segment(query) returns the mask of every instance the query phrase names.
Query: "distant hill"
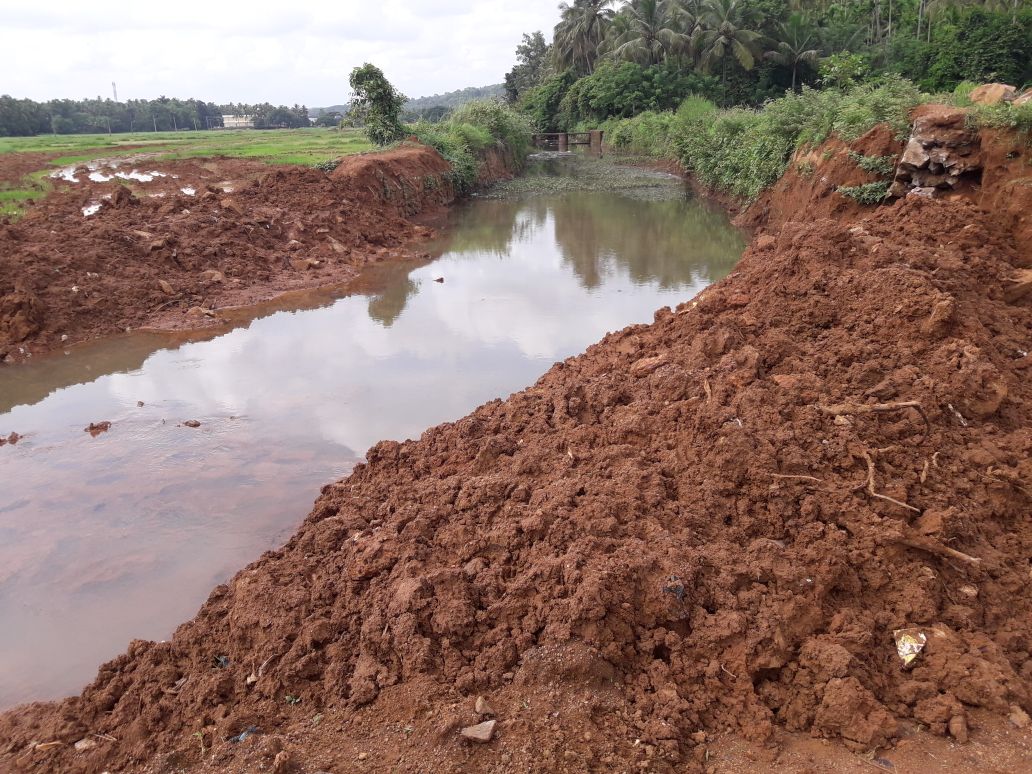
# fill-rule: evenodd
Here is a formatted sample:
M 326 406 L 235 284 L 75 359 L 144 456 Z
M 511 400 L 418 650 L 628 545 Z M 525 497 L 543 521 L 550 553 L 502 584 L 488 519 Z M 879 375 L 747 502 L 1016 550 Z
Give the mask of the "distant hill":
M 435 107 L 444 107 L 452 110 L 466 103 L 475 100 L 499 98 L 504 95 L 504 87 L 502 83 L 479 87 L 470 87 L 446 93 L 422 97 L 408 101 L 403 107 L 404 113 L 419 113 Z M 308 109 L 308 113 L 314 119 L 326 113 L 331 113 L 335 112 L 343 114 L 348 113 L 348 106 L 344 104 L 325 107 L 314 107 Z
M 403 109 L 407 112 L 421 111 L 440 106 L 454 109 L 471 101 L 498 98 L 504 96 L 504 87 L 502 83 L 479 87 L 469 87 L 455 91 L 414 99 L 407 102 Z
M 345 114 L 348 112 L 349 106 L 345 104 L 343 105 L 334 105 L 326 107 L 309 108 L 308 112 L 310 117 L 314 119 L 319 117 L 327 113 L 335 113 Z

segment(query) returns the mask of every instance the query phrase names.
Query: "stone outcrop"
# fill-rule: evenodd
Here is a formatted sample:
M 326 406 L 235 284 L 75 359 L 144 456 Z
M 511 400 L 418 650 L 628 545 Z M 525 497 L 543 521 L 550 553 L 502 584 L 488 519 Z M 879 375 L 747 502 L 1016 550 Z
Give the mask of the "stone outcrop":
M 978 133 L 967 127 L 965 110 L 941 107 L 916 117 L 912 132 L 897 167 L 893 183 L 889 190 L 889 196 L 901 197 L 907 195 L 935 196 L 938 191 L 953 189 L 964 179 L 980 177 L 983 162 Z

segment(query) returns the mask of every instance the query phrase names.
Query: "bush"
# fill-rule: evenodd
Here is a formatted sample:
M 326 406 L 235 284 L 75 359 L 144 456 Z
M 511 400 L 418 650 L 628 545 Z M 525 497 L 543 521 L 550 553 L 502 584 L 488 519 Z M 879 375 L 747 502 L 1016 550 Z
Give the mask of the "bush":
M 972 108 L 967 119 L 973 128 L 987 127 L 1001 129 L 1009 129 L 1028 134 L 1032 134 L 1032 103 L 1026 103 L 1020 106 L 1015 106 L 1009 103 L 1001 103 L 994 105 L 977 105 Z M 1028 140 L 1032 143 L 1032 136 Z
M 889 176 L 893 174 L 895 169 L 895 156 L 868 156 L 849 150 L 848 156 L 859 168 L 867 172 L 884 176 Z
M 600 125 L 610 146 L 629 153 L 651 156 L 672 156 L 671 131 L 676 122 L 676 116 L 672 113 L 657 113 L 649 111 L 628 119 L 612 119 Z
M 737 108 L 717 113 L 714 118 L 704 117 L 687 123 L 674 141 L 682 165 L 693 172 L 704 185 L 727 192 L 745 199 L 753 199 L 782 174 L 793 146 L 791 137 L 771 130 L 771 124 L 762 112 Z
M 890 181 L 878 181 L 856 186 L 840 186 L 835 190 L 840 194 L 856 200 L 862 204 L 871 205 L 881 202 L 887 194 L 890 185 Z
M 542 132 L 555 132 L 560 130 L 559 121 L 560 104 L 577 78 L 570 69 L 562 73 L 548 78 L 540 85 L 528 90 L 520 97 L 519 106 L 520 110 L 527 114 L 535 130 Z
M 609 146 L 629 153 L 657 157 L 675 157 L 679 155 L 675 143 L 676 138 L 687 130 L 687 124 L 713 117 L 717 111 L 716 104 L 703 97 L 691 95 L 682 101 L 676 113 L 648 111 L 630 119 L 610 119 L 599 126 L 605 133 L 605 140 Z
M 880 122 L 886 122 L 902 137 L 909 131 L 909 112 L 920 100 L 920 93 L 912 83 L 896 76 L 888 76 L 881 83 L 856 86 L 844 92 L 837 89 L 818 91 L 804 87 L 801 92 L 770 101 L 760 110 L 733 109 L 713 115 L 705 113 L 680 123 L 673 140 L 679 161 L 706 185 L 750 201 L 780 177 L 794 150 L 819 144 L 834 132 L 847 141 L 853 140 Z M 871 164 L 884 166 L 883 160 L 875 160 Z
M 531 146 L 531 128 L 527 119 L 510 107 L 498 101 L 485 100 L 469 102 L 457 109 L 450 117 L 448 124 L 466 124 L 486 130 L 493 139 L 502 142 L 518 159 L 522 159 L 529 151 Z
M 478 153 L 497 143 L 501 143 L 517 164 L 521 164 L 530 147 L 531 133 L 527 120 L 509 107 L 494 101 L 469 102 L 454 112 L 448 120 L 440 123 L 420 122 L 411 127 L 411 131 L 421 142 L 435 148 L 452 166 L 452 181 L 459 195 L 469 194 L 475 186 L 478 176 Z
M 350 83 L 353 93 L 349 118 L 363 123 L 367 137 L 376 145 L 383 146 L 400 139 L 404 133 L 404 128 L 399 119 L 401 108 L 406 98 L 392 86 L 379 68 L 366 62 L 363 66 L 353 68 L 350 77 Z
M 658 112 L 672 110 L 686 97 L 693 94 L 715 96 L 720 87 L 716 78 L 685 71 L 670 64 L 647 67 L 631 62 L 614 63 L 606 62 L 598 67 L 594 73 L 578 80 L 570 86 L 559 106 L 558 125 L 568 130 L 579 124 L 597 124 L 610 118 L 623 118 L 635 116 L 643 112 Z

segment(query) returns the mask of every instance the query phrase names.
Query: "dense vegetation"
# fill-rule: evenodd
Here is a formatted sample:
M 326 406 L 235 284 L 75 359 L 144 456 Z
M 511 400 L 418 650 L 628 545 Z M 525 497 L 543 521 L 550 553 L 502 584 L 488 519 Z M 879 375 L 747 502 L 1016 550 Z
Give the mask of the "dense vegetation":
M 740 107 L 722 110 L 703 97 L 688 97 L 676 111 L 658 112 L 647 111 L 628 119 L 612 118 L 602 124 L 609 146 L 631 153 L 675 159 L 705 185 L 750 201 L 781 176 L 796 149 L 819 146 L 832 133 L 849 142 L 879 123 L 888 123 L 901 139 L 909 130 L 909 113 L 916 104 L 931 98 L 910 81 L 897 76 L 886 76 L 875 83 L 855 84 L 844 89 L 830 87 L 820 90 L 804 87 L 800 93 L 788 91 L 782 98 L 768 101 L 759 109 Z M 1032 102 L 1019 107 L 1004 104 L 973 109 L 971 119 L 976 123 L 1025 131 L 1032 129 Z M 853 154 L 852 159 L 863 170 L 883 175 L 890 174 L 894 159 Z M 940 99 L 963 105 L 973 84 L 961 83 L 953 95 L 939 95 Z M 887 185 L 843 193 L 865 201 L 885 192 Z
M 383 146 L 400 139 L 405 134 L 405 129 L 400 120 L 401 108 L 406 98 L 389 82 L 382 71 L 374 65 L 367 63 L 352 70 L 349 80 L 353 95 L 348 116 L 348 120 L 364 126 L 367 137 L 376 145 Z
M 165 97 L 149 100 L 133 100 L 118 102 L 111 99 L 58 99 L 42 102 L 2 95 L 0 99 L 0 136 L 30 136 L 40 134 L 74 134 L 189 130 L 222 127 L 222 114 L 254 116 L 255 128 L 297 128 L 309 125 L 308 112 L 304 105 L 277 106 L 267 103 L 252 104 L 236 103 L 221 105 L 194 99 L 183 100 Z
M 1032 9 L 1026 0 L 668 0 L 575 0 L 559 5 L 560 16 L 550 47 L 540 33 L 525 35 L 516 53 L 517 63 L 506 78 L 507 96 L 541 132 L 603 128 L 608 145 L 631 153 L 676 159 L 705 185 L 750 200 L 781 176 L 796 149 L 817 145 L 834 132 L 848 142 L 879 122 L 887 122 L 901 135 L 907 131 L 909 110 L 931 92 L 962 105 L 975 82 L 1000 81 L 1023 87 L 1032 79 Z M 1003 105 L 974 111 L 974 121 L 1026 129 L 1032 125 L 1032 104 L 1019 108 Z M 843 193 L 868 201 L 883 196 L 885 186 Z M 893 160 L 856 158 L 857 165 L 881 171 Z
M 419 140 L 437 149 L 453 166 L 453 181 L 459 194 L 469 193 L 476 185 L 478 174 L 478 159 L 480 154 L 492 146 L 501 148 L 509 157 L 509 161 L 517 170 L 531 148 L 531 127 L 526 118 L 508 106 L 496 100 L 468 102 L 454 111 L 447 120 L 437 123 L 422 121 L 409 128 Z
M 952 91 L 961 81 L 1004 81 L 1020 87 L 1032 78 L 1032 8 L 1026 0 L 623 0 L 576 0 L 562 4 L 551 47 L 538 32 L 525 37 L 517 52 L 517 63 L 506 77 L 506 96 L 527 111 L 538 130 L 553 131 L 609 118 L 672 108 L 690 94 L 704 96 L 722 105 L 755 105 L 806 86 L 836 86 L 841 88 L 898 74 L 927 91 Z

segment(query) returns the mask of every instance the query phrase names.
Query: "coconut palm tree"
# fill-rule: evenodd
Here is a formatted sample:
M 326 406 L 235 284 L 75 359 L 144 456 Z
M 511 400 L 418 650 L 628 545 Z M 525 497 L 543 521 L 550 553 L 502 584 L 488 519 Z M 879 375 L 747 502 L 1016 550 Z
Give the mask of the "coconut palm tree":
M 685 27 L 686 22 L 684 9 L 678 0 L 631 0 L 622 7 L 611 28 L 606 47 L 612 58 L 640 63 L 648 66 L 655 65 L 689 48 L 690 38 Z
M 614 15 L 612 7 L 614 0 L 573 0 L 572 4 L 564 2 L 559 5 L 561 20 L 554 30 L 553 57 L 556 69 L 560 71 L 571 68 L 587 74 L 593 72 L 599 46 Z
M 791 68 L 792 76 L 792 90 L 796 91 L 797 72 L 800 65 L 815 65 L 820 55 L 820 48 L 815 31 L 808 17 L 799 13 L 792 13 L 786 22 L 779 22 L 776 28 L 775 49 L 766 53 L 764 57 L 783 67 Z
M 721 65 L 722 82 L 726 85 L 727 66 L 729 58 L 733 56 L 744 69 L 751 70 L 761 53 L 763 36 L 757 31 L 750 28 L 754 20 L 754 13 L 743 0 L 704 0 L 699 17 L 699 23 L 692 35 L 692 48 L 699 56 L 699 66 L 705 72 L 712 72 L 716 65 Z

